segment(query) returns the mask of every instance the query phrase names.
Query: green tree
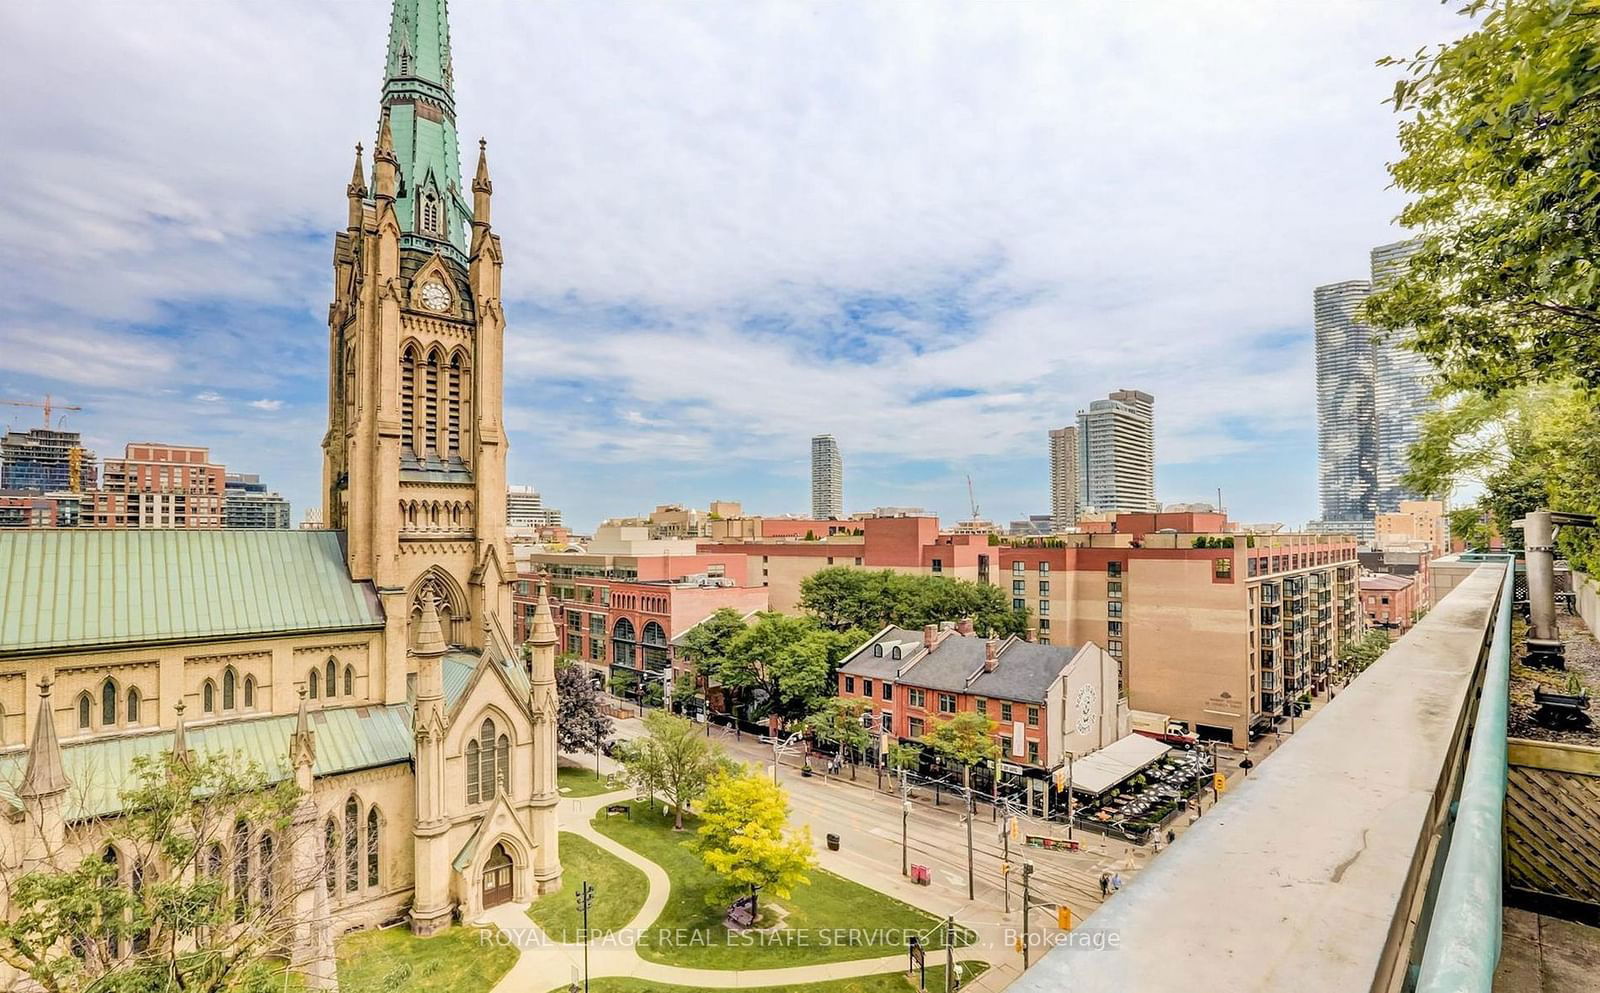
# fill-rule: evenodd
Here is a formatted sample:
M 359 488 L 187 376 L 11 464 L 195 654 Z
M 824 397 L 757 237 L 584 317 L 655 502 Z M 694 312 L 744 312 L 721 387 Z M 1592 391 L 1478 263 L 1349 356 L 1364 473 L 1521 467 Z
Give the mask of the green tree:
M 0 923 L 0 959 L 49 993 L 267 993 L 283 985 L 281 951 L 293 935 L 296 887 L 320 885 L 322 873 L 296 879 L 280 870 L 263 891 L 258 861 L 250 877 L 254 890 L 244 901 L 229 892 L 236 862 L 269 849 L 280 866 L 286 865 L 293 840 L 290 820 L 300 795 L 292 782 L 271 784 L 260 768 L 229 754 L 196 754 L 186 761 L 164 753 L 134 758 L 131 785 L 121 793 L 122 816 L 105 821 L 94 852 L 65 867 L 45 864 L 9 879 L 10 917 Z M 237 853 L 231 842 L 235 824 L 248 825 L 250 841 Z
M 1530 383 L 1574 379 L 1588 387 L 1600 386 L 1600 173 L 1593 151 L 1600 145 L 1600 6 L 1591 0 L 1465 0 L 1461 11 L 1478 19 L 1478 27 L 1455 43 L 1381 62 L 1404 71 L 1394 90 L 1402 157 L 1389 167 L 1397 186 L 1411 196 L 1399 221 L 1423 234 L 1420 247 L 1399 279 L 1368 301 L 1368 318 L 1391 334 L 1405 334 L 1416 349 L 1430 358 L 1449 387 L 1489 395 Z
M 961 766 L 969 775 L 972 766 L 984 762 L 992 762 L 1000 757 L 1000 748 L 994 737 L 998 726 L 995 722 L 975 712 L 963 712 L 943 721 L 936 721 L 928 727 L 921 740 L 923 745 L 950 763 Z
M 1592 392 L 1569 382 L 1531 385 L 1490 395 L 1462 393 L 1443 409 L 1425 418 L 1419 440 L 1412 448 L 1406 484 L 1422 492 L 1444 492 L 1468 484 L 1482 491 L 1474 507 L 1460 508 L 1451 516 L 1452 534 L 1482 545 L 1493 532 L 1513 547 L 1521 543 L 1512 523 L 1529 511 L 1544 506 L 1571 512 L 1600 512 L 1600 409 Z M 1563 529 L 1557 540 L 1564 554 L 1577 568 L 1588 570 L 1600 567 L 1600 536 L 1590 529 Z
M 857 755 L 872 744 L 871 732 L 863 724 L 863 719 L 872 707 L 867 700 L 830 697 L 805 720 L 805 728 L 817 741 L 837 745 L 846 755 L 851 763 L 852 781 L 856 778 Z
M 732 608 L 724 607 L 717 610 L 684 632 L 678 640 L 676 654 L 678 658 L 688 663 L 697 678 L 705 683 L 708 707 L 712 683 L 721 683 L 721 671 L 728 663 L 728 655 L 732 642 L 747 626 L 744 614 Z M 737 688 L 723 685 L 730 712 L 737 712 L 734 698 L 741 691 Z
M 805 874 L 814 863 L 814 850 L 808 828 L 788 832 L 786 794 L 755 767 L 734 767 L 720 770 L 707 789 L 698 831 L 698 850 L 716 882 L 707 890 L 706 901 L 714 907 L 726 907 L 736 899 L 764 891 L 780 898 L 788 898 L 795 886 L 809 882 Z
M 674 807 L 676 830 L 683 830 L 683 812 L 704 794 L 711 779 L 728 761 L 722 749 L 700 733 L 691 721 L 656 710 L 644 719 L 646 737 L 634 740 L 626 751 L 624 766 L 632 780 L 637 767 L 638 780 L 654 791 L 658 789 Z
M 888 570 L 865 570 L 838 565 L 816 572 L 802 581 L 800 606 L 825 627 L 835 630 L 859 629 L 872 632 L 890 624 L 915 629 L 931 623 L 972 618 L 979 631 L 1003 636 L 1021 635 L 1027 632 L 1029 615 L 1026 609 L 1013 609 L 1004 593 L 996 586 L 941 576 L 908 575 Z
M 833 691 L 833 675 L 841 659 L 866 639 L 858 632 L 825 630 L 812 618 L 790 616 L 775 612 L 763 612 L 733 639 L 716 673 L 722 686 L 747 694 L 760 694 L 771 732 L 776 734 L 783 721 L 800 719 L 813 711 Z
M 1342 647 L 1339 658 L 1340 663 L 1350 679 L 1362 673 L 1380 658 L 1391 644 L 1388 632 L 1382 629 L 1373 629 L 1358 641 L 1346 644 Z

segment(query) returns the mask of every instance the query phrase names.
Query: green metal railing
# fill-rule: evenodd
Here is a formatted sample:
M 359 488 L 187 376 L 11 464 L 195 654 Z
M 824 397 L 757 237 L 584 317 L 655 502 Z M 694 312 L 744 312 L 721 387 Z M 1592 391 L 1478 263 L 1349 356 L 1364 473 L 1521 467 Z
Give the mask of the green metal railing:
M 1416 993 L 1489 993 L 1502 946 L 1502 828 L 1507 772 L 1507 720 L 1513 598 L 1516 564 L 1514 555 L 1476 553 L 1474 561 L 1504 561 L 1507 566 L 1451 835 L 1415 987 Z

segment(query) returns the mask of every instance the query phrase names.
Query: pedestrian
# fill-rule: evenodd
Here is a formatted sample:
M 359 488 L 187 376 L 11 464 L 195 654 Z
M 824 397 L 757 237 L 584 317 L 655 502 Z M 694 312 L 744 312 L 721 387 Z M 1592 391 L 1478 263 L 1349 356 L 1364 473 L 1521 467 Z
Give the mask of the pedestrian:
M 1099 883 L 1103 901 L 1109 896 L 1110 877 L 1108 873 L 1102 873 Z
M 1122 888 L 1123 882 L 1119 872 L 1113 874 L 1110 885 L 1113 893 L 1118 892 Z
M 1175 841 L 1175 830 L 1169 829 L 1166 835 L 1167 842 L 1169 846 Z

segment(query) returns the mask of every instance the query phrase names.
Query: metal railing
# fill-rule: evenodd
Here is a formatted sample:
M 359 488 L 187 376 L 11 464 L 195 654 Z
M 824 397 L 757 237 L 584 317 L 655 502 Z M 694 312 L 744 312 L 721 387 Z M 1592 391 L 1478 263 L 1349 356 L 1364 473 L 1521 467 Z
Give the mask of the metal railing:
M 1507 566 L 1475 717 L 1448 848 L 1429 925 L 1423 939 L 1422 957 L 1415 987 L 1416 993 L 1490 993 L 1500 952 L 1502 935 L 1503 821 L 1507 771 L 1507 723 L 1512 616 L 1516 570 L 1513 556 L 1501 555 Z M 1489 555 L 1479 555 L 1476 561 L 1492 561 Z

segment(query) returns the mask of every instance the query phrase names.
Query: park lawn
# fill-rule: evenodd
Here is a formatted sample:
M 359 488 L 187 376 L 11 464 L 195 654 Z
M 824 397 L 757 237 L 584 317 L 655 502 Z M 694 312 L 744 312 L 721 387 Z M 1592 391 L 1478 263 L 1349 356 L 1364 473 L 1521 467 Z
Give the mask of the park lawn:
M 672 880 L 671 894 L 661 914 L 638 939 L 637 951 L 644 960 L 682 966 L 723 969 L 756 969 L 868 958 L 904 953 L 907 934 L 918 933 L 931 949 L 942 947 L 938 919 L 900 901 L 818 867 L 807 871 L 811 883 L 797 886 L 789 898 L 776 901 L 787 909 L 783 930 L 773 934 L 727 932 L 723 924 L 724 910 L 705 903 L 712 876 L 694 849 L 696 819 L 689 815 L 684 832 L 672 832 L 672 818 L 641 803 L 634 803 L 631 820 L 598 812 L 593 823 L 598 830 L 662 866 Z M 767 911 L 768 898 L 762 896 L 763 920 L 772 920 Z
M 918 988 L 903 972 L 891 972 L 862 977 L 786 986 L 770 986 L 746 988 L 746 993 L 907 993 Z M 620 977 L 603 977 L 590 980 L 590 993 L 705 993 L 700 989 Z M 989 967 L 985 962 L 958 963 L 958 974 L 966 984 L 980 975 Z M 930 965 L 926 972 L 927 989 L 931 991 L 944 989 L 944 965 Z M 564 985 L 549 993 L 567 993 Z
M 593 769 L 568 766 L 559 766 L 557 770 L 557 788 L 561 795 L 569 797 L 587 797 L 614 791 L 612 787 L 608 786 L 606 776 L 596 777 Z M 616 788 L 626 788 L 620 785 Z
M 387 993 L 487 993 L 513 965 L 520 954 L 514 946 L 497 940 L 493 932 L 468 926 L 454 926 L 428 939 L 416 937 L 403 925 L 382 930 L 359 931 L 342 938 L 337 945 L 338 981 L 344 990 L 383 990 Z
M 594 901 L 589 913 L 589 927 L 592 932 L 604 933 L 620 929 L 636 915 L 647 897 L 649 886 L 644 872 L 609 853 L 579 835 L 563 832 L 559 836 L 563 888 L 539 898 L 529 906 L 528 914 L 552 940 L 563 943 L 577 943 L 584 923 L 575 901 L 578 886 L 586 880 L 594 889 Z

